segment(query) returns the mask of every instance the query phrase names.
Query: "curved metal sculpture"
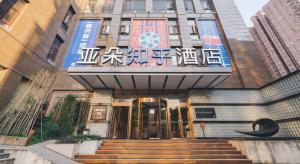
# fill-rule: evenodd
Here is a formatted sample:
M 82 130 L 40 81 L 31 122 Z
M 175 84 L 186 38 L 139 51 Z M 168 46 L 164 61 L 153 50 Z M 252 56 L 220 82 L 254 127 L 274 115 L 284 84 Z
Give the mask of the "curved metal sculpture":
M 235 131 L 237 132 L 248 135 L 252 136 L 261 137 L 270 137 L 276 134 L 279 130 L 279 125 L 274 121 L 270 119 L 266 118 L 261 118 L 263 119 L 259 119 L 252 123 L 252 127 L 253 131 Z M 258 131 L 255 130 L 257 125 L 259 125 L 259 127 Z

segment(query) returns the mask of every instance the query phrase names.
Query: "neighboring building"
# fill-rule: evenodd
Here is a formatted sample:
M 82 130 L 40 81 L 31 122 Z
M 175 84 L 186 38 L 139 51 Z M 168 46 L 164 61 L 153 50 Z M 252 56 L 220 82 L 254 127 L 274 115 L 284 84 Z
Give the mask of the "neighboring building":
M 252 36 L 253 36 L 268 67 L 274 79 L 280 78 L 293 72 L 300 69 L 300 0 L 270 0 L 263 8 L 262 10 L 257 12 L 256 15 L 251 18 L 254 26 L 251 30 Z
M 79 9 L 73 0 L 48 0 L 44 1 L 32 0 L 1 0 L 0 3 L 0 105 L 0 109 L 7 105 L 13 96 L 21 86 L 30 80 L 39 70 L 44 69 L 55 72 L 57 71 L 61 64 L 65 53 L 66 43 L 69 43 L 69 38 L 73 32 L 75 19 L 74 16 Z

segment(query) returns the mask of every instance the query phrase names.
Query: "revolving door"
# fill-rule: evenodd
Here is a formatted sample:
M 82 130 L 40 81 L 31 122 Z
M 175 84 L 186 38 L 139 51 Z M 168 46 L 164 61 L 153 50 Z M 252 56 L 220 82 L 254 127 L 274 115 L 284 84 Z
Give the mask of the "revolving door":
M 131 117 L 132 115 L 131 124 L 131 138 L 139 139 L 160 138 L 167 138 L 167 109 L 167 101 L 161 99 L 151 98 L 139 98 L 141 99 L 134 100 L 132 106 L 132 110 Z
M 111 130 L 110 138 L 120 138 L 143 139 L 158 139 L 181 138 L 188 138 L 192 137 L 190 129 L 192 128 L 190 120 L 191 120 L 190 112 L 187 103 L 181 103 L 177 100 L 167 100 L 156 98 L 139 98 L 131 100 L 127 107 L 119 103 L 119 106 L 114 106 L 113 111 L 112 123 Z

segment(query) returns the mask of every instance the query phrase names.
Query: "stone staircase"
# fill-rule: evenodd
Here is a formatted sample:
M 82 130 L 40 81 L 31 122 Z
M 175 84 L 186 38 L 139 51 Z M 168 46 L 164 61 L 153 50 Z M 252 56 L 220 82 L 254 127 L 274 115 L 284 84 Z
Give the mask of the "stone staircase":
M 13 164 L 15 159 L 14 158 L 10 158 L 10 154 L 9 153 L 5 153 L 4 149 L 0 149 L 0 164 Z
M 110 139 L 108 140 L 104 140 L 99 149 L 93 155 L 89 155 L 79 154 L 74 157 L 77 162 L 89 164 L 96 163 L 173 163 L 192 163 L 215 164 L 249 164 L 253 161 L 246 159 L 248 158 L 235 148 L 228 141 L 222 140 L 186 140 L 182 139 L 160 140 L 114 140 Z

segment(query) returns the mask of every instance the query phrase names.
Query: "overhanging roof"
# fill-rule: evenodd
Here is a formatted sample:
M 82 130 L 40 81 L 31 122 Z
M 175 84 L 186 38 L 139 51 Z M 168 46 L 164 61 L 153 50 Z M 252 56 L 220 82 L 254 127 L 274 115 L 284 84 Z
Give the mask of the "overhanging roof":
M 98 89 L 114 89 L 129 90 L 136 89 L 165 90 L 182 90 L 200 88 L 212 88 L 216 86 L 227 78 L 231 75 L 232 71 L 230 67 L 70 67 L 68 70 L 70 76 L 89 90 Z

